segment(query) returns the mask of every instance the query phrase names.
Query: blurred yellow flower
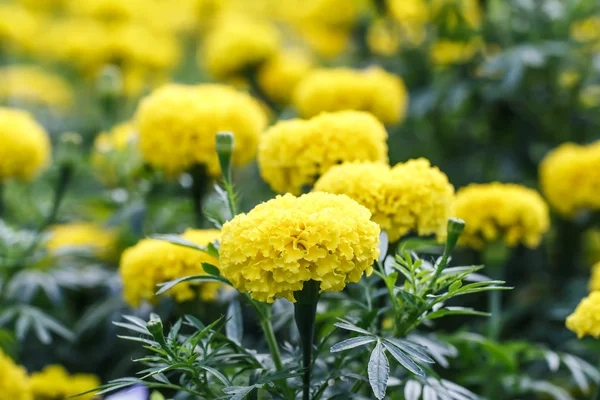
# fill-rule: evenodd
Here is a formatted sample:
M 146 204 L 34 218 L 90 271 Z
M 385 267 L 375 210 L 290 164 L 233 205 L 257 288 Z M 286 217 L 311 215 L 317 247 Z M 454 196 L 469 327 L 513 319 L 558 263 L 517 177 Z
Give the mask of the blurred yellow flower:
M 72 104 L 74 95 L 70 84 L 64 79 L 58 75 L 46 71 L 38 66 L 28 65 L 14 65 L 0 69 L 0 100 L 12 104 L 65 108 Z
M 386 124 L 395 124 L 401 122 L 405 117 L 408 104 L 408 93 L 401 78 L 377 67 L 360 70 L 346 68 L 317 69 L 310 72 L 297 86 L 294 95 L 293 101 L 300 114 L 305 118 L 314 116 L 324 111 L 357 110 L 370 112 Z
M 297 33 L 313 52 L 326 59 L 332 59 L 344 52 L 349 46 L 351 38 L 351 31 L 344 27 L 336 27 L 324 26 L 308 23 L 304 23 L 296 26 Z
M 564 143 L 547 154 L 540 164 L 540 185 L 545 196 L 552 207 L 565 216 L 571 216 L 579 210 L 600 210 L 600 197 L 597 192 L 600 184 L 600 140 L 584 146 L 572 143 Z
M 206 263 L 219 267 L 219 260 L 201 251 L 180 246 L 154 239 L 142 239 L 136 245 L 125 250 L 121 257 L 119 270 L 123 283 L 123 295 L 127 303 L 133 307 L 137 307 L 145 300 L 151 302 L 157 300 L 155 294 L 158 290 L 158 284 L 186 276 L 205 274 L 201 263 Z M 172 297 L 178 302 L 184 302 L 198 297 L 206 301 L 216 300 L 221 284 L 216 282 L 184 282 L 175 286 L 164 295 Z M 218 239 L 220 232 L 216 230 L 196 230 L 188 229 L 180 237 L 199 245 L 205 245 Z
M 446 40 L 439 40 L 433 43 L 430 50 L 430 56 L 433 63 L 437 66 L 445 67 L 444 66 L 459 64 L 465 64 L 472 60 L 475 55 L 483 49 L 482 42 L 479 37 L 470 41 L 466 42 Z
M 288 17 L 293 21 L 307 21 L 315 25 L 334 27 L 351 27 L 355 22 L 365 7 L 365 1 L 359 0 L 286 0 L 287 5 Z
M 560 73 L 559 78 L 559 85 L 566 89 L 570 89 L 579 83 L 581 79 L 581 75 L 579 72 L 571 70 L 567 70 Z
M 412 231 L 421 236 L 436 234 L 438 238 L 445 238 L 447 221 L 450 216 L 451 208 L 454 197 L 454 188 L 448 181 L 448 177 L 436 167 L 431 167 L 428 160 L 422 158 L 398 164 L 392 168 L 383 163 L 345 163 L 331 168 L 315 183 L 315 191 L 323 191 L 336 194 L 345 194 L 370 210 L 372 214 L 372 220 L 380 225 L 381 229 L 386 231 L 391 242 L 395 242 L 402 236 Z
M 346 196 L 323 193 L 310 193 L 299 197 L 287 194 L 258 205 L 247 214 L 240 214 L 223 226 L 220 245 L 221 272 L 240 292 L 248 292 L 254 299 L 271 303 L 277 298 L 286 298 L 294 303 L 294 292 L 302 290 L 305 281 L 320 281 L 320 292 L 342 291 L 348 282 L 358 282 L 365 271 L 368 276 L 372 271 L 371 266 L 378 256 L 379 227 L 370 220 L 370 211 Z
M 51 227 L 49 237 L 46 242 L 46 246 L 51 253 L 55 254 L 67 248 L 78 248 L 89 249 L 95 255 L 101 258 L 109 258 L 114 255 L 117 239 L 117 231 L 105 228 L 94 223 L 82 222 L 72 222 Z
M 459 243 L 480 250 L 484 248 L 487 243 L 498 240 L 502 240 L 506 246 L 512 247 L 521 244 L 531 248 L 537 247 L 540 243 L 544 234 L 548 231 L 550 223 L 548 207 L 538 192 L 520 185 L 494 182 L 487 184 L 472 184 L 459 190 L 456 195 L 453 210 L 453 215 L 464 220 L 466 224 L 463 233 L 460 237 Z
M 388 19 L 380 18 L 375 20 L 369 25 L 366 38 L 368 46 L 371 52 L 377 55 L 386 56 L 392 56 L 399 50 L 403 37 L 401 27 Z
M 182 172 L 196 164 L 204 165 L 211 176 L 219 176 L 220 169 L 216 151 L 215 135 L 220 131 L 231 131 L 235 137 L 235 146 L 232 157 L 234 165 L 245 165 L 254 158 L 260 135 L 266 126 L 267 118 L 260 104 L 253 98 L 247 94 L 225 85 L 208 84 L 193 86 L 170 84 L 158 89 L 142 100 L 136 113 L 136 125 L 140 138 L 140 149 L 144 160 L 154 167 L 161 169 L 172 175 Z
M 580 42 L 592 42 L 600 40 L 600 16 L 592 16 L 585 19 L 578 21 L 574 22 L 571 26 L 570 30 L 570 34 L 573 39 Z
M 590 335 L 596 338 L 600 337 L 600 291 L 593 291 L 579 303 L 574 312 L 566 318 L 566 327 L 577 334 L 578 338 L 581 338 L 586 335 Z
M 426 0 L 388 0 L 387 3 L 390 13 L 400 24 L 413 25 L 424 25 L 429 22 L 431 17 L 429 5 Z
M 26 370 L 21 366 L 17 365 L 6 355 L 5 355 L 0 348 L 0 399 L 13 400 L 34 400 Z
M 223 79 L 233 75 L 242 74 L 250 69 L 258 66 L 276 53 L 280 42 L 280 36 L 276 27 L 268 22 L 252 20 L 236 16 L 229 16 L 216 22 L 215 28 L 207 34 L 199 54 L 199 62 L 207 70 L 209 74 L 218 79 Z
M 257 79 L 259 84 L 264 92 L 272 99 L 281 104 L 288 104 L 291 100 L 292 94 L 299 81 L 313 68 L 314 64 L 311 56 L 306 52 L 299 49 L 284 50 L 264 63 L 259 69 Z
M 16 4 L 4 3 L 0 3 L 0 44 L 2 51 L 21 52 L 32 52 L 36 46 L 37 36 L 41 23 L 40 19 L 25 8 Z
M 49 163 L 51 150 L 49 137 L 44 128 L 34 120 L 28 112 L 9 108 L 0 107 L 0 183 L 12 178 L 23 179 L 31 179 L 38 175 Z
M 588 286 L 590 292 L 599 291 L 600 291 L 600 261 L 599 261 L 592 266 L 591 271 L 591 275 Z
M 324 113 L 309 120 L 294 119 L 280 121 L 266 131 L 262 137 L 259 147 L 258 160 L 261 176 L 276 192 L 285 193 L 300 194 L 306 187 L 311 185 L 332 166 L 345 161 L 387 161 L 387 133 L 383 125 L 369 113 L 356 111 L 343 111 L 332 113 Z
M 91 157 L 91 162 L 97 177 L 103 184 L 109 187 L 114 187 L 125 181 L 133 171 L 140 166 L 141 160 L 137 146 L 139 138 L 134 126 L 132 122 L 126 122 L 115 126 L 108 132 L 104 132 L 95 137 L 93 151 Z
M 471 29 L 477 29 L 481 26 L 483 13 L 481 9 L 479 0 L 431 0 L 431 16 L 434 21 L 452 30 L 466 26 Z
M 30 381 L 31 386 L 35 399 L 65 399 L 70 396 L 88 391 L 98 387 L 101 383 L 97 376 L 90 374 L 78 374 L 70 375 L 62 365 L 49 365 L 39 372 L 31 374 Z M 96 398 L 92 393 L 76 397 L 84 400 L 90 400 Z
M 596 107 L 600 106 L 600 85 L 590 85 L 585 87 L 580 91 L 579 98 L 580 103 L 586 108 L 590 109 Z

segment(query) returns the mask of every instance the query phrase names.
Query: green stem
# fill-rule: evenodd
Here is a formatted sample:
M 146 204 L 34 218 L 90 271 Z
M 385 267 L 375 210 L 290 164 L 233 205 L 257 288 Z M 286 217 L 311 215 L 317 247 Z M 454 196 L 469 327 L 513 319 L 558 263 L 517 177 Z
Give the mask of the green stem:
M 310 386 L 312 367 L 312 355 L 314 336 L 317 304 L 319 298 L 320 282 L 311 280 L 304 283 L 304 287 L 301 291 L 295 292 L 296 303 L 294 304 L 295 312 L 295 320 L 300 336 L 303 355 L 303 367 L 304 371 L 303 380 L 303 400 L 310 400 Z
M 483 256 L 486 267 L 493 279 L 504 280 L 505 276 L 505 267 L 509 254 L 509 250 L 504 243 L 500 242 L 490 243 L 483 253 Z M 488 293 L 490 318 L 488 328 L 488 338 L 492 340 L 498 340 L 502 330 L 502 291 L 494 290 Z
M 52 204 L 52 208 L 43 223 L 39 229 L 40 232 L 55 222 L 61 204 L 67 189 L 72 179 L 74 168 L 72 165 L 69 164 L 61 166 Z
M 196 165 L 191 168 L 190 173 L 192 177 L 192 185 L 190 191 L 190 196 L 193 203 L 193 207 L 195 218 L 195 224 L 197 228 L 200 228 L 204 219 L 203 214 L 202 201 L 207 190 L 207 186 L 208 178 L 205 167 L 201 165 Z
M 271 354 L 277 371 L 281 371 L 283 368 L 283 364 L 280 353 L 275 336 L 271 319 L 271 306 L 265 307 L 263 312 L 259 313 L 260 323 L 268 345 Z

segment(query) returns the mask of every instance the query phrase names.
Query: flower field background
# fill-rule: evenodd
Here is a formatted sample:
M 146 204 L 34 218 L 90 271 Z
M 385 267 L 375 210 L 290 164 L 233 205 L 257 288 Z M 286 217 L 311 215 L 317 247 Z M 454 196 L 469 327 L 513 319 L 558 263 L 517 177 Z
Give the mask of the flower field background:
M 593 0 L 0 0 L 0 400 L 62 400 L 79 393 L 83 399 L 131 400 L 198 399 L 362 399 L 423 400 L 600 399 L 600 15 L 600 4 Z

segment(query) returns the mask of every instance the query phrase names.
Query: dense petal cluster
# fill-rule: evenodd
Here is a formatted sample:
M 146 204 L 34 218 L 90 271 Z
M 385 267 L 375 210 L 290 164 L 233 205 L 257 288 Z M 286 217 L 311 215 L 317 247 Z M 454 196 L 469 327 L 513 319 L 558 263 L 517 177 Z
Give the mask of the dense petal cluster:
M 216 149 L 215 135 L 220 131 L 231 131 L 235 137 L 235 146 L 232 158 L 234 165 L 244 165 L 254 158 L 260 135 L 266 126 L 267 120 L 265 113 L 260 104 L 247 94 L 240 92 L 229 86 L 212 84 L 193 86 L 171 84 L 156 90 L 142 101 L 136 113 L 136 124 L 140 139 L 140 150 L 145 161 L 154 167 L 165 170 L 169 174 L 179 173 L 196 164 L 205 166 L 209 174 L 218 177 L 220 170 Z
M 30 66 L 20 65 L 1 68 L 0 73 L 0 102 L 31 106 L 45 106 L 50 107 L 65 108 L 72 104 L 73 100 L 73 91 L 69 83 L 61 77 L 52 73 L 45 71 L 41 68 L 36 66 Z
M 221 272 L 240 292 L 248 292 L 255 300 L 273 302 L 275 298 L 285 298 L 294 302 L 294 292 L 302 290 L 305 281 L 319 281 L 321 292 L 341 291 L 349 282 L 358 282 L 365 271 L 369 275 L 372 271 L 371 266 L 378 256 L 379 227 L 370 220 L 370 211 L 346 196 L 323 193 L 310 193 L 297 197 L 287 194 L 261 204 L 248 213 L 239 215 L 223 226 L 220 247 Z
M 21 400 L 34 400 L 26 370 L 22 367 L 16 364 L 6 355 L 5 355 L 0 348 L 0 399 Z
M 95 137 L 93 152 L 91 156 L 91 162 L 98 178 L 102 183 L 110 187 L 118 186 L 121 182 L 125 182 L 140 165 L 141 161 L 138 151 L 137 145 L 139 137 L 132 122 L 127 122 L 116 125 L 108 132 L 104 132 Z
M 589 291 L 591 292 L 596 291 L 600 291 L 600 261 L 599 261 L 592 266 L 591 271 L 591 277 L 589 283 Z
M 447 221 L 450 216 L 452 203 L 454 196 L 454 188 L 449 182 L 447 176 L 436 167 L 431 167 L 427 159 L 418 159 L 398 164 L 392 168 L 383 163 L 347 163 L 332 167 L 315 183 L 315 190 L 338 194 L 345 194 L 370 210 L 372 214 L 372 220 L 380 225 L 381 229 L 387 232 L 391 242 L 394 242 L 407 233 L 413 231 L 422 236 L 435 234 L 440 238 L 445 237 Z
M 258 161 L 262 177 L 274 190 L 281 193 L 287 192 L 298 194 L 311 185 L 332 166 L 347 161 L 387 161 L 387 133 L 383 125 L 369 113 L 356 111 L 342 111 L 333 113 L 324 113 L 309 120 L 296 119 L 279 122 L 267 130 L 261 139 L 259 148 Z
M 541 241 L 543 235 L 549 228 L 549 213 L 547 205 L 537 191 L 515 184 L 506 184 L 496 182 L 487 184 L 472 184 L 458 191 L 454 202 L 453 211 L 454 216 L 463 219 L 466 224 L 464 231 L 460 238 L 459 243 L 481 250 L 487 243 L 497 240 L 502 240 L 508 246 L 515 246 L 521 244 L 531 248 L 537 247 Z
M 78 374 L 70 375 L 62 365 L 48 365 L 40 372 L 31 374 L 30 380 L 31 388 L 36 399 L 64 399 L 70 396 L 89 391 L 100 386 L 101 383 L 97 376 L 90 374 Z M 76 397 L 85 400 L 90 400 L 96 397 L 92 394 L 88 394 Z
M 313 61 L 309 54 L 300 50 L 288 50 L 280 53 L 265 62 L 259 69 L 257 78 L 258 82 L 262 89 L 267 95 L 278 103 L 287 104 L 291 101 L 292 94 L 295 88 L 300 81 L 313 67 Z
M 47 133 L 43 127 L 35 121 L 29 113 L 14 109 L 0 107 L 0 182 L 13 178 L 22 179 L 30 179 L 36 176 L 40 171 L 46 167 L 50 159 L 50 141 Z
M 297 86 L 294 95 L 293 103 L 303 117 L 311 117 L 325 111 L 354 110 L 367 111 L 373 114 L 385 124 L 394 124 L 400 122 L 405 118 L 408 102 L 408 94 L 402 79 L 377 67 L 362 70 L 355 70 L 347 68 L 316 69 L 310 72 Z
M 242 73 L 246 70 L 257 66 L 275 54 L 279 46 L 279 33 L 276 27 L 268 23 L 250 20 L 245 18 L 233 17 L 228 17 L 225 21 L 221 21 L 206 37 L 200 53 L 200 62 L 213 77 L 221 79 Z
M 127 303 L 134 307 L 138 306 L 145 300 L 151 302 L 156 299 L 155 294 L 158 289 L 157 285 L 174 279 L 187 276 L 205 274 L 201 263 L 207 263 L 218 267 L 220 261 L 204 252 L 172 244 L 164 241 L 153 239 L 142 239 L 136 245 L 125 250 L 121 256 L 120 267 L 119 271 L 124 285 L 123 294 Z M 220 287 L 220 283 L 212 282 L 200 283 L 184 282 L 177 285 L 164 294 L 173 297 L 178 303 L 194 299 L 198 296 L 204 300 L 209 301 L 216 299 Z M 180 235 L 185 239 L 199 245 L 205 245 L 218 239 L 220 231 L 216 230 L 189 230 Z
M 540 166 L 540 182 L 543 193 L 552 207 L 562 214 L 568 216 L 572 215 L 579 210 L 600 210 L 600 198 L 598 194 L 600 190 L 600 147 L 600 140 L 587 146 L 583 146 L 572 143 L 566 143 L 551 151 L 543 160 Z
M 596 338 L 600 337 L 600 291 L 593 291 L 579 303 L 574 312 L 566 318 L 566 325 L 568 329 L 576 333 L 579 338 L 581 338 L 586 335 L 590 335 Z
M 82 248 L 89 249 L 95 255 L 102 258 L 110 258 L 114 253 L 116 247 L 117 237 L 117 232 L 103 227 L 93 223 L 83 222 L 74 222 L 71 223 L 53 226 L 50 231 L 50 236 L 46 242 L 46 246 L 51 253 L 56 253 L 65 248 Z

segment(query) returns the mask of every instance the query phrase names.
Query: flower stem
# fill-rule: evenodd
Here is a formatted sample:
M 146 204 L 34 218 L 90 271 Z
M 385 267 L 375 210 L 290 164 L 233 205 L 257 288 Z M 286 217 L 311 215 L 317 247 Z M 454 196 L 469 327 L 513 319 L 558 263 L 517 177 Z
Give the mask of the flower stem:
M 310 386 L 312 367 L 312 354 L 314 339 L 315 322 L 317 305 L 319 297 L 320 282 L 311 280 L 304 283 L 304 287 L 301 291 L 295 292 L 296 303 L 294 304 L 295 312 L 295 320 L 300 336 L 303 355 L 303 367 L 304 371 L 303 380 L 303 400 L 310 400 Z
M 72 179 L 74 168 L 72 165 L 69 164 L 61 166 L 52 204 L 52 208 L 41 226 L 40 225 L 39 231 L 42 231 L 50 225 L 55 222 L 59 209 L 67 189 Z
M 504 280 L 505 276 L 505 267 L 509 254 L 509 250 L 503 242 L 496 242 L 490 244 L 484 251 L 483 256 L 486 267 L 494 279 Z M 498 340 L 502 329 L 502 295 L 501 291 L 495 290 L 488 292 L 490 318 L 488 328 L 488 338 L 494 340 Z
M 277 371 L 281 371 L 283 369 L 283 365 L 278 345 L 275 336 L 271 319 L 271 310 L 270 306 L 267 306 L 262 313 L 259 313 L 260 323 L 264 334 L 275 365 Z
M 203 214 L 202 201 L 206 192 L 208 179 L 205 167 L 200 165 L 196 165 L 191 168 L 190 173 L 192 177 L 192 185 L 190 189 L 190 197 L 193 203 L 193 207 L 195 218 L 195 224 L 197 228 L 200 228 L 204 219 Z

